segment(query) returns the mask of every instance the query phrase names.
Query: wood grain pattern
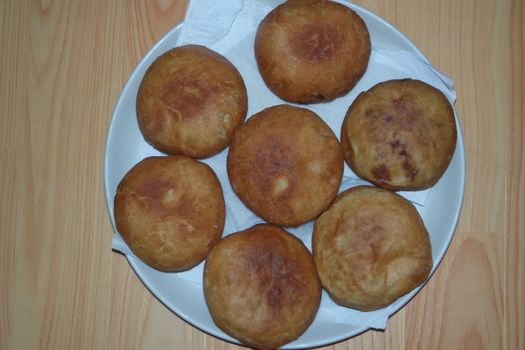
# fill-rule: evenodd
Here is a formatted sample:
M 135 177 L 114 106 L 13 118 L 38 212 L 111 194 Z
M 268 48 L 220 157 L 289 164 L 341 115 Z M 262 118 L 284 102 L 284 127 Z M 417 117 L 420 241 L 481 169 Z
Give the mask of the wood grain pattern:
M 509 151 L 506 158 L 507 164 L 507 174 L 506 178 L 507 190 L 505 238 L 506 257 L 502 263 L 505 268 L 505 272 L 504 325 L 504 331 L 505 347 L 515 349 L 525 349 L 525 335 L 523 331 L 525 327 L 525 244 L 525 145 L 524 141 L 525 127 L 524 117 L 525 113 L 525 26 L 524 22 L 525 14 L 525 6 L 522 0 L 511 1 L 510 10 L 511 14 L 509 27 L 510 31 L 510 79 L 506 82 L 509 95 L 507 128 L 508 132 L 507 141 Z
M 123 257 L 110 251 L 112 231 L 107 215 L 102 176 L 105 138 L 110 117 L 121 90 L 138 61 L 157 40 L 184 17 L 188 0 L 118 1 L 10 0 L 0 1 L 0 68 L 0 242 L 0 349 L 131 349 L 154 348 L 198 349 L 245 349 L 202 333 L 170 312 L 144 287 Z M 334 350 L 371 349 L 525 349 L 525 145 L 523 140 L 525 128 L 524 2 L 520 0 L 446 0 L 432 1 L 398 0 L 391 1 L 363 0 L 356 2 L 377 13 L 405 32 L 438 68 L 455 79 L 458 93 L 457 110 L 461 119 L 467 156 L 467 183 L 463 209 L 456 235 L 441 265 L 425 288 L 403 309 L 391 317 L 386 332 L 370 331 L 351 339 L 322 348 Z

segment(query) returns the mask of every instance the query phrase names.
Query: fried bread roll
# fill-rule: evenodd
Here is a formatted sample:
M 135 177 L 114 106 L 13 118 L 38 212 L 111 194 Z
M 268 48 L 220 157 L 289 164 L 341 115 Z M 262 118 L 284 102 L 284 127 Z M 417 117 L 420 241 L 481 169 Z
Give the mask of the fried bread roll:
M 137 116 L 141 131 L 146 140 L 162 152 L 177 155 L 184 155 L 194 158 L 201 158 L 213 155 L 227 147 L 231 140 L 234 131 L 245 119 L 247 108 L 247 93 L 242 77 L 235 67 L 223 56 L 205 47 L 196 45 L 188 45 L 175 48 L 158 57 L 148 69 L 140 86 L 137 98 Z
M 259 25 L 255 41 L 255 55 L 259 70 L 268 88 L 284 100 L 301 103 L 322 102 L 330 101 L 347 93 L 357 82 L 366 70 L 371 51 L 371 42 L 365 22 L 352 10 L 346 6 L 335 2 L 322 0 L 290 0 L 272 10 Z
M 341 139 L 346 161 L 355 173 L 378 186 L 393 190 L 418 190 L 427 188 L 435 184 L 442 175 L 450 162 L 456 145 L 457 133 L 453 109 L 449 102 L 441 91 L 421 81 L 408 79 L 383 82 L 360 94 L 350 106 L 342 126 Z
M 206 259 L 203 284 L 206 301 L 214 321 L 223 331 L 247 345 L 262 349 L 272 349 L 277 348 L 299 337 L 313 321 L 319 307 L 321 296 L 321 288 L 311 254 L 299 239 L 275 225 L 259 224 L 245 231 L 232 234 L 221 240 L 212 250 Z
M 243 202 L 252 210 L 268 222 L 286 226 L 296 226 L 315 218 L 326 208 L 336 196 L 342 178 L 344 161 L 340 145 L 334 133 L 319 116 L 309 110 L 288 105 L 280 105 L 265 109 L 248 119 L 246 123 L 236 131 L 229 150 L 227 161 L 227 170 L 232 187 Z
M 429 236 L 419 215 L 410 202 L 391 191 L 369 186 L 357 186 L 340 194 L 329 209 L 318 218 L 315 224 L 312 240 L 314 260 L 323 286 L 334 300 L 341 305 L 365 311 L 374 310 L 387 306 L 425 281 L 433 267 Z
M 189 269 L 202 261 L 210 249 L 221 237 L 225 221 L 225 205 L 221 185 L 214 172 L 208 165 L 184 156 L 148 157 L 133 167 L 119 183 L 114 202 L 114 216 L 117 230 L 135 255 L 154 268 L 164 271 L 179 271 Z

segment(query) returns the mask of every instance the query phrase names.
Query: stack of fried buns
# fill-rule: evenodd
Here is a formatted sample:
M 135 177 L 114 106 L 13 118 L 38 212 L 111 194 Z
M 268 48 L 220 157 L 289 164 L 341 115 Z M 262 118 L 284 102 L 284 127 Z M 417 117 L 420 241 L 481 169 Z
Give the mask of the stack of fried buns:
M 260 23 L 254 39 L 255 62 L 266 86 L 284 102 L 259 111 L 245 120 L 248 108 L 247 91 L 241 74 L 225 57 L 203 46 L 191 45 L 177 47 L 156 58 L 145 74 L 137 95 L 136 109 L 139 127 L 146 141 L 166 155 L 146 158 L 130 169 L 119 184 L 114 203 L 114 216 L 117 230 L 136 256 L 158 270 L 170 272 L 187 270 L 205 260 L 203 288 L 206 301 L 215 325 L 247 346 L 263 349 L 277 348 L 298 338 L 312 323 L 320 305 L 322 288 L 341 306 L 367 311 L 385 307 L 423 283 L 432 271 L 433 263 L 429 234 L 415 206 L 393 191 L 426 189 L 434 185 L 447 169 L 456 145 L 456 124 L 452 107 L 441 91 L 422 81 L 409 79 L 385 81 L 361 93 L 349 106 L 340 131 L 340 141 L 321 116 L 308 109 L 305 104 L 343 99 L 366 72 L 371 51 L 370 35 L 363 19 L 347 6 L 329 0 L 289 0 L 271 11 Z M 200 159 L 214 156 L 228 147 L 226 169 L 233 191 L 249 210 L 267 222 L 224 235 L 226 208 L 221 184 L 213 169 Z M 354 173 L 373 185 L 353 187 L 339 194 L 345 161 Z M 312 254 L 301 240 L 284 229 L 313 221 Z

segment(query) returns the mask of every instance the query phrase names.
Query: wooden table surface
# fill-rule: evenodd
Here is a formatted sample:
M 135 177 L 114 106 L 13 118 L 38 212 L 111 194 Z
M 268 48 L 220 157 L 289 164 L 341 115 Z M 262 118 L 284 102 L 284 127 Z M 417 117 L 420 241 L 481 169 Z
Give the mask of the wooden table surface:
M 240 349 L 206 334 L 184 322 L 156 300 L 143 285 L 123 257 L 111 251 L 112 228 L 107 213 L 103 184 L 104 139 L 115 103 L 132 70 L 153 43 L 184 18 L 187 0 L 89 0 L 53 0 L 28 1 L 4 0 L 0 2 L 0 203 L 0 349 L 138 349 Z M 394 0 L 360 0 L 360 4 L 388 20 L 411 38 L 438 68 L 455 79 L 458 95 L 456 106 L 462 123 L 467 161 L 467 182 L 461 217 L 452 244 L 432 279 L 406 307 L 392 317 L 385 332 L 370 331 L 325 349 L 525 349 L 525 157 L 523 136 L 525 111 L 524 0 Z

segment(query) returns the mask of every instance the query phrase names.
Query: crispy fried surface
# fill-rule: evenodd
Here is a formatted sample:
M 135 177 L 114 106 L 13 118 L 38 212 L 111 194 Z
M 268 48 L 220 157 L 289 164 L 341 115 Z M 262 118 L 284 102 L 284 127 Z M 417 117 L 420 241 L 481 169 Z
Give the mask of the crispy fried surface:
M 432 260 L 429 236 L 417 211 L 408 201 L 393 192 L 369 186 L 357 186 L 340 194 L 330 208 L 319 217 L 315 224 L 312 240 L 314 259 L 322 285 L 336 302 L 342 305 L 366 311 L 385 307 L 423 282 L 428 276 L 432 267 Z
M 299 239 L 275 225 L 261 224 L 242 232 L 232 234 L 221 240 L 212 250 L 206 260 L 204 272 L 204 291 L 208 307 L 215 322 L 222 330 L 246 344 L 257 348 L 270 349 L 279 347 L 299 337 L 312 322 L 320 304 L 321 288 L 311 254 Z
M 281 105 L 268 108 L 256 114 L 237 130 L 228 153 L 227 168 L 230 181 L 235 192 L 246 205 L 268 222 L 288 226 L 295 226 L 315 218 L 325 209 L 335 197 L 342 178 L 343 168 L 343 156 L 339 142 L 329 127 L 314 113 L 306 109 L 285 105 Z
M 140 162 L 128 172 L 119 184 L 114 203 L 114 215 L 117 229 L 132 251 L 142 260 L 151 266 L 164 271 L 177 271 L 189 269 L 202 261 L 210 249 L 221 237 L 225 220 L 225 205 L 220 184 L 213 170 L 205 164 L 184 156 L 169 156 L 167 157 L 149 157 Z
M 414 190 L 427 188 L 435 184 L 445 171 L 452 157 L 456 145 L 457 131 L 452 107 L 442 92 L 422 81 L 405 79 L 387 81 L 376 85 L 368 91 L 361 93 L 349 108 L 342 127 L 341 140 L 346 160 L 351 168 L 360 176 L 383 188 L 398 190 Z
M 348 92 L 365 72 L 371 51 L 371 44 L 368 31 L 364 22 L 354 11 L 343 5 L 331 1 L 307 0 L 291 0 L 277 7 L 267 15 L 258 28 L 255 41 L 255 54 L 259 70 L 268 87 L 279 97 L 292 102 L 304 103 L 329 101 Z
M 172 154 L 180 154 L 198 158 L 210 156 L 227 147 L 235 130 L 245 119 L 247 108 L 247 95 L 245 85 L 238 71 L 227 59 L 215 52 L 202 46 L 188 45 L 172 49 L 155 60 L 146 73 L 140 87 L 137 98 L 137 115 L 141 131 L 147 141 L 161 151 Z

